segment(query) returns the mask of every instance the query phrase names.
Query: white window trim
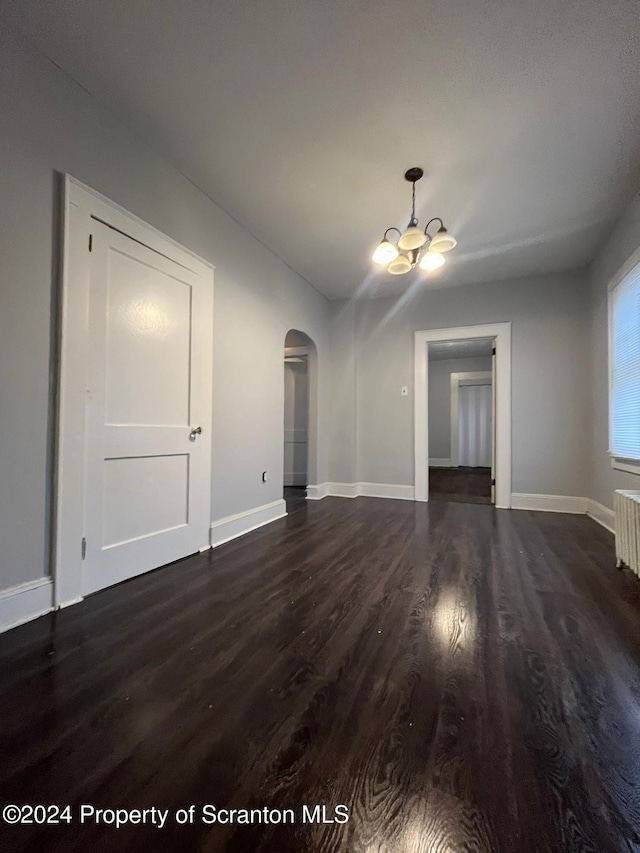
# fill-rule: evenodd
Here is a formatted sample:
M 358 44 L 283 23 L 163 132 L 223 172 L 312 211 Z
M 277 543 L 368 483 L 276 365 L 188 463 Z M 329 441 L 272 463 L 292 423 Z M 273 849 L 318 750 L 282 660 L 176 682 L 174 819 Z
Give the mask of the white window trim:
M 624 459 L 611 454 L 612 455 L 611 462 L 611 467 L 617 470 L 620 470 L 629 473 L 640 475 L 640 460 Z
M 617 286 L 640 262 L 640 248 L 638 248 L 619 269 L 609 282 L 608 286 L 607 301 L 608 369 L 608 454 L 611 458 L 611 467 L 629 473 L 640 475 L 640 459 L 631 459 L 618 456 L 614 453 L 611 447 L 612 425 L 612 398 L 613 372 L 612 349 L 612 314 L 613 292 Z

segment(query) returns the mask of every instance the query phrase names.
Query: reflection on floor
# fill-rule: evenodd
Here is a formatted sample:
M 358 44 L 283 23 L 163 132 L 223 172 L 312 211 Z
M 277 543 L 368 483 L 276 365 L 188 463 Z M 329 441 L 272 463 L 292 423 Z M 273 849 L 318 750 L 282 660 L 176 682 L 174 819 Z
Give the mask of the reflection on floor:
M 429 467 L 429 499 L 478 504 L 491 504 L 491 472 L 489 468 L 473 468 L 469 467 L 447 468 L 441 468 Z
M 73 820 L 52 825 L 0 823 L 0 850 L 51 853 L 323 853 L 478 851 L 482 853 L 637 853 L 640 819 L 640 584 L 634 574 L 615 569 L 614 536 L 585 516 L 516 511 L 456 503 L 328 497 L 217 548 L 137 577 L 0 636 L 0 791 L 3 804 L 72 804 Z M 78 823 L 79 803 L 104 808 L 169 809 L 166 825 Z M 205 823 L 201 818 L 204 803 L 223 809 L 258 809 L 259 817 L 244 825 L 243 819 Z M 350 809 L 348 823 L 331 822 L 338 803 Z M 195 803 L 195 820 L 177 823 L 175 814 Z M 277 818 L 294 809 L 294 823 Z

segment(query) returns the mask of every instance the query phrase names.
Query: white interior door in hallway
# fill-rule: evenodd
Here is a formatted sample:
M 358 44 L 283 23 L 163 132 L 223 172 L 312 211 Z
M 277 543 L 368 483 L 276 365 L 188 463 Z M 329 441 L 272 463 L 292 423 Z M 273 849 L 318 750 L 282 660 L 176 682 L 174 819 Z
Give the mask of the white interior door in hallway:
M 195 552 L 207 545 L 210 518 L 211 446 L 211 376 L 212 306 L 209 282 L 171 257 L 172 247 L 167 243 L 167 256 L 96 220 L 91 225 L 89 316 L 89 361 L 87 367 L 87 387 L 84 482 L 85 556 L 83 567 L 83 594 L 92 592 Z
M 470 384 L 461 385 L 459 391 L 459 419 L 458 423 L 459 439 L 459 465 L 467 467 L 485 467 L 490 468 L 492 464 L 492 410 L 493 406 L 492 397 L 492 385 L 487 383 L 474 385 Z

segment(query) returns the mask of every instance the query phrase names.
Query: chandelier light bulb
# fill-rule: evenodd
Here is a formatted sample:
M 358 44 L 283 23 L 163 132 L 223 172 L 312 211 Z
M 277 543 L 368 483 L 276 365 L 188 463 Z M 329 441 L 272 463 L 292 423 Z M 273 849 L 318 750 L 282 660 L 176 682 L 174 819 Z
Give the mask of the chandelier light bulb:
M 423 231 L 418 227 L 414 225 L 410 225 L 401 236 L 398 241 L 399 248 L 405 250 L 412 250 L 420 248 L 424 245 L 427 240 L 427 238 Z
M 431 241 L 429 249 L 435 252 L 444 253 L 452 250 L 457 245 L 457 241 L 453 236 L 449 234 L 443 225 L 434 236 Z
M 372 256 L 373 262 L 380 265 L 386 265 L 397 258 L 399 253 L 397 247 L 387 240 L 383 240 L 376 248 Z
M 428 251 L 423 256 L 419 264 L 420 269 L 427 271 L 433 271 L 443 266 L 445 262 L 444 256 L 439 252 Z
M 412 267 L 411 263 L 407 257 L 403 255 L 398 255 L 398 257 L 389 264 L 387 271 L 392 275 L 399 275 L 404 274 L 410 271 Z

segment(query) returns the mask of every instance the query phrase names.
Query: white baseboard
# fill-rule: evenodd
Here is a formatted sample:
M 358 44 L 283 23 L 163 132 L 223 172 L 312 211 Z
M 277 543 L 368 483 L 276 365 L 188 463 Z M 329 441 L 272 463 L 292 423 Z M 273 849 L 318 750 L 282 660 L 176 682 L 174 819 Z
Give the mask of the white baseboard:
M 613 510 L 589 498 L 578 498 L 561 495 L 536 495 L 515 494 L 511 496 L 511 509 L 530 509 L 542 512 L 567 512 L 576 515 L 587 515 L 607 529 L 611 533 L 616 534 L 616 520 Z
M 576 514 L 586 514 L 588 499 L 580 497 L 551 495 L 535 494 L 512 493 L 512 509 L 554 512 Z
M 307 500 L 320 500 L 328 496 L 350 498 L 354 498 L 358 496 L 356 484 L 327 482 L 316 485 L 307 485 Z
M 328 483 L 328 494 L 335 497 L 354 498 L 358 497 L 358 493 L 357 484 L 341 483 Z
M 45 577 L 9 588 L 0 593 L 0 631 L 5 631 L 34 619 L 53 610 L 53 585 L 51 577 Z
M 362 496 L 395 499 L 409 500 L 413 501 L 415 498 L 415 488 L 411 485 L 368 483 L 361 482 L 356 484 L 358 494 Z
M 329 495 L 329 483 L 322 483 L 320 484 L 313 484 L 307 485 L 306 492 L 306 496 L 307 500 L 320 500 Z
M 452 460 L 449 458 L 429 458 L 429 467 L 452 467 Z
M 587 499 L 587 515 L 611 532 L 615 534 L 615 515 L 613 510 L 606 507 L 600 503 L 592 499 Z
M 352 484 L 328 482 L 307 487 L 307 500 L 320 500 L 326 496 L 352 498 L 360 496 L 410 500 L 414 500 L 415 486 L 393 484 L 359 483 Z
M 511 495 L 511 508 L 517 510 L 528 510 L 548 512 L 576 514 L 586 514 L 615 534 L 615 520 L 613 511 L 588 498 L 569 496 L 517 493 Z M 414 486 L 390 484 L 362 483 L 350 484 L 329 482 L 307 487 L 307 500 L 320 500 L 327 496 L 352 498 L 360 496 L 410 500 L 415 500 Z M 436 460 L 441 463 L 447 460 Z
M 220 519 L 211 523 L 210 535 L 211 547 L 216 547 L 269 523 L 287 516 L 285 501 L 281 499 L 255 508 Z
M 84 596 L 79 596 L 75 598 L 58 604 L 56 609 L 64 609 L 68 607 L 79 603 L 84 600 Z
M 565 496 L 526 494 L 512 494 L 512 508 L 551 512 L 578 514 L 585 514 L 615 535 L 615 518 L 614 511 L 606 507 L 593 499 Z

